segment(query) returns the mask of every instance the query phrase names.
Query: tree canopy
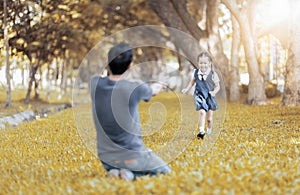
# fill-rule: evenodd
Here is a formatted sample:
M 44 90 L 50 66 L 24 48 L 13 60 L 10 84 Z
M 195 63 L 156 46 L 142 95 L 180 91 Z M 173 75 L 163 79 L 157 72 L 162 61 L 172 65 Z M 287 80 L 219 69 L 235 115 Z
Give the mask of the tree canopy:
M 3 0 L 0 5 L 1 26 L 6 26 L 9 51 L 9 58 L 25 58 L 24 63 L 28 62 L 26 70 L 30 72 L 28 80 L 26 100 L 28 104 L 30 97 L 31 89 L 34 84 L 37 93 L 39 80 L 35 79 L 35 75 L 53 69 L 57 69 L 56 75 L 48 79 L 63 79 L 64 72 L 59 70 L 77 69 L 87 52 L 94 47 L 98 41 L 117 32 L 131 27 L 147 25 L 154 25 L 172 27 L 189 34 L 197 40 L 202 48 L 209 51 L 215 59 L 215 65 L 223 75 L 228 97 L 239 97 L 239 87 L 230 87 L 239 85 L 242 81 L 238 78 L 241 73 L 249 73 L 248 94 L 246 102 L 250 104 L 264 104 L 266 100 L 266 88 L 268 82 L 272 82 L 276 85 L 283 85 L 277 79 L 289 81 L 290 77 L 282 78 L 283 72 L 279 73 L 284 65 L 284 60 L 275 61 L 271 58 L 285 58 L 279 53 L 283 51 L 293 53 L 291 49 L 287 50 L 292 42 L 290 39 L 294 34 L 288 35 L 288 27 L 293 30 L 293 21 L 289 18 L 298 16 L 292 16 L 293 10 L 289 13 L 289 6 L 282 5 L 294 5 L 292 0 L 283 4 L 275 0 L 253 1 L 216 0 L 210 1 L 204 0 L 200 1 L 192 0 L 179 1 L 175 0 L 150 1 L 140 0 L 123 1 L 95 0 L 60 0 L 56 1 L 44 0 L 9 0 L 5 9 Z M 192 58 L 189 47 L 181 42 L 180 38 L 171 39 L 166 32 L 160 39 L 167 44 L 171 41 L 179 51 Z M 141 48 L 143 55 L 137 55 L 137 61 L 148 59 L 159 59 L 157 53 L 162 53 L 156 48 Z M 282 12 L 286 13 L 278 21 L 264 22 L 272 19 L 272 10 L 266 12 L 267 7 L 276 9 L 279 4 L 282 8 Z M 271 56 L 262 60 L 261 45 L 270 44 L 266 55 Z M 185 59 L 176 53 L 168 52 L 164 54 L 177 58 L 180 65 Z M 235 52 L 231 49 L 236 38 L 241 35 L 241 40 L 237 42 Z M 270 43 L 270 39 L 262 39 L 272 35 L 278 41 Z M 274 81 L 265 75 L 269 73 L 274 74 L 277 80 Z M 293 104 L 299 104 L 299 96 L 295 95 Z M 4 25 L 4 8 L 7 13 L 6 23 Z M 0 38 L 4 40 L 4 31 L 0 31 Z M 147 38 L 147 34 L 134 36 Z M 272 53 L 276 46 L 279 52 Z M 58 64 L 56 68 L 50 66 L 54 63 Z M 235 101 L 240 98 L 230 98 L 230 100 Z M 280 28 L 280 24 L 286 26 L 286 28 Z M 1 47 L 5 46 L 1 40 Z M 300 89 L 293 89 L 296 93 Z M 274 66 L 279 67 L 274 71 Z M 148 73 L 153 75 L 153 70 Z M 1 57 L 6 56 L 2 52 Z M 191 67 L 196 65 L 192 63 Z

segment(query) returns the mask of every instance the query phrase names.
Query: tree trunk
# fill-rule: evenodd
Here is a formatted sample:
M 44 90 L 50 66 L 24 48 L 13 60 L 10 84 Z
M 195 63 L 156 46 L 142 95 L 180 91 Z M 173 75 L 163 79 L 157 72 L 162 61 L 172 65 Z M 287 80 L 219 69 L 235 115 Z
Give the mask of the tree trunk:
M 244 48 L 245 55 L 249 74 L 248 96 L 245 103 L 250 104 L 257 105 L 266 104 L 267 99 L 265 93 L 264 80 L 263 76 L 260 71 L 259 66 L 256 55 L 254 42 L 253 40 L 250 26 L 249 21 L 245 12 L 240 12 L 238 7 L 235 2 L 228 0 L 222 0 L 222 1 L 230 11 L 232 14 L 237 20 L 239 24 L 241 31 L 242 41 Z
M 219 31 L 219 27 L 218 18 L 219 17 L 218 4 L 217 0 L 209 0 L 207 6 L 207 19 L 208 41 L 208 45 L 210 53 L 211 53 L 214 58 L 215 66 L 219 69 L 223 76 L 223 80 L 225 85 L 226 90 L 226 94 L 229 94 L 229 78 L 224 75 L 229 75 L 228 66 L 228 60 L 224 53 L 222 42 Z
M 39 99 L 38 89 L 40 82 L 39 80 L 41 80 L 34 77 L 34 88 L 35 94 L 34 99 L 37 99 L 35 100 Z
M 70 87 L 69 96 L 72 97 L 73 89 L 74 85 L 73 87 L 74 84 L 73 79 L 73 71 L 74 63 L 74 59 L 71 59 L 70 64 L 70 71 L 69 69 L 70 73 L 69 76 L 70 76 L 69 80 L 70 78 Z
M 175 47 L 175 51 L 177 52 L 173 54 L 177 57 L 178 64 L 179 66 L 178 70 L 181 71 L 182 71 L 182 64 L 181 57 L 179 53 L 179 48 L 176 44 Z
M 199 53 L 202 49 L 201 50 L 199 43 L 199 39 L 206 36 L 206 32 L 200 29 L 195 21 L 190 19 L 192 18 L 187 11 L 186 4 L 182 7 L 176 3 L 182 4 L 182 2 L 165 0 L 152 0 L 148 2 L 150 6 L 162 21 L 166 27 L 171 27 L 188 34 L 192 36 L 196 41 L 185 40 L 188 37 L 182 37 L 183 34 L 170 32 L 171 41 L 177 46 L 178 46 L 195 68 L 196 58 Z M 189 27 L 185 26 L 189 24 Z
M 247 6 L 245 12 L 246 10 L 246 15 L 248 19 L 249 23 L 249 27 L 251 31 L 252 38 L 254 46 L 254 49 L 256 56 L 259 68 L 259 70 L 263 77 L 264 81 L 264 86 L 266 85 L 265 72 L 265 64 L 261 63 L 261 61 L 257 59 L 259 59 L 260 51 L 258 47 L 257 40 L 258 40 L 257 31 L 258 31 L 257 28 L 256 24 L 257 22 L 257 6 L 261 1 L 260 2 L 257 0 L 252 0 L 247 2 Z
M 232 37 L 231 58 L 230 75 L 229 101 L 232 102 L 236 102 L 240 100 L 239 81 L 239 57 L 240 39 L 240 30 L 237 22 L 233 16 L 232 18 L 232 26 L 233 30 Z
M 73 62 L 71 58 L 69 58 L 68 63 L 67 69 L 66 82 L 66 96 L 68 92 L 68 88 L 69 88 L 69 92 L 70 96 L 69 94 L 70 98 L 72 95 L 72 64 Z
M 44 88 L 43 83 L 43 75 L 42 68 L 40 65 L 39 69 L 39 73 L 40 77 L 38 81 L 39 85 L 41 90 L 43 90 L 43 86 Z
M 26 96 L 25 100 L 25 104 L 29 104 L 30 100 L 30 96 L 32 88 L 33 83 L 35 79 L 35 75 L 38 68 L 38 66 L 34 66 L 32 62 L 32 60 L 30 60 L 30 67 L 29 78 L 29 82 Z
M 261 74 L 258 62 L 256 56 L 255 48 L 250 29 L 248 23 L 248 19 L 245 17 L 241 20 L 245 22 L 241 22 L 240 24 L 242 35 L 242 37 L 246 59 L 249 75 L 248 97 L 247 98 L 246 103 L 249 104 L 259 105 L 262 104 L 266 104 L 267 99 L 266 99 L 264 83 L 264 76 Z
M 7 17 L 7 0 L 5 0 L 3 1 L 4 21 L 4 36 L 6 59 L 6 83 L 7 81 L 6 93 L 7 95 L 5 107 L 7 108 L 11 106 L 11 78 L 10 71 L 9 54 L 9 47 L 8 34 Z
M 151 5 L 151 7 L 158 16 L 166 26 L 175 28 L 186 33 L 189 33 L 189 31 L 182 20 L 178 14 L 171 1 L 167 0 L 152 0 L 147 2 Z
M 50 98 L 50 90 L 51 86 L 50 71 L 50 63 L 48 63 L 47 65 L 47 69 L 46 78 L 48 87 L 47 85 L 46 89 L 47 87 L 46 94 L 46 99 L 49 100 Z
M 26 85 L 25 84 L 25 69 L 23 65 L 21 69 L 22 79 L 22 86 Z
M 54 59 L 55 61 L 55 66 L 56 64 L 54 75 L 55 83 L 55 87 L 59 86 L 58 85 L 59 75 L 60 75 L 59 70 L 60 66 L 59 65 L 59 60 L 58 59 Z
M 60 87 L 60 95 L 63 96 L 63 91 L 65 76 L 65 67 L 66 61 L 65 56 L 61 64 L 61 71 L 60 76 L 61 74 Z
M 203 37 L 204 33 L 199 27 L 197 23 L 194 19 L 190 14 L 187 9 L 187 5 L 186 0 L 171 0 L 172 4 L 176 10 L 182 21 L 188 30 L 188 31 L 195 39 L 199 40 Z
M 68 69 L 69 59 L 64 59 L 62 70 L 61 76 L 62 74 L 61 87 L 61 92 L 62 96 L 65 96 L 67 92 L 67 79 Z
M 290 11 L 291 9 L 289 28 L 289 35 L 290 39 L 288 49 L 288 58 L 286 66 L 285 79 L 284 92 L 282 101 L 282 105 L 287 106 L 293 106 L 300 105 L 300 49 L 300 29 L 299 18 L 300 14 L 298 13 L 297 6 L 296 7 L 297 1 L 295 0 L 291 0 L 289 1 L 290 5 Z
M 206 18 L 206 12 L 207 4 L 207 0 L 200 0 L 202 1 L 196 0 L 189 0 L 187 4 L 188 9 L 191 14 L 196 21 L 200 26 L 200 29 L 204 30 L 205 29 L 205 25 L 203 26 L 201 26 L 202 22 L 205 22 L 202 24 L 205 24 Z
M 35 100 L 39 99 L 38 89 L 42 75 L 41 66 L 40 67 L 41 61 L 41 55 L 43 54 L 39 54 L 38 59 L 37 65 L 35 66 L 36 68 L 33 78 L 34 80 L 33 79 L 34 84 L 34 88 L 35 94 L 34 99 L 37 99 Z M 36 74 L 37 70 L 40 70 L 40 78 L 36 78 Z

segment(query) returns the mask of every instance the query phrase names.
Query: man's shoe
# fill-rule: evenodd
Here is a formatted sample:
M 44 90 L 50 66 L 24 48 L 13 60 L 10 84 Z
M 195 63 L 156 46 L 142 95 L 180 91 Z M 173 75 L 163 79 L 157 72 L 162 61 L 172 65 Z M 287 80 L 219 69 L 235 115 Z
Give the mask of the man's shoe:
M 130 181 L 134 180 L 135 176 L 134 176 L 133 172 L 127 169 L 120 169 L 120 178 L 126 181 Z
M 197 136 L 198 140 L 199 138 L 203 139 L 205 135 L 205 132 L 199 132 Z
M 109 169 L 108 176 L 110 178 L 118 178 L 120 174 L 120 171 L 117 169 L 111 169 L 110 171 Z

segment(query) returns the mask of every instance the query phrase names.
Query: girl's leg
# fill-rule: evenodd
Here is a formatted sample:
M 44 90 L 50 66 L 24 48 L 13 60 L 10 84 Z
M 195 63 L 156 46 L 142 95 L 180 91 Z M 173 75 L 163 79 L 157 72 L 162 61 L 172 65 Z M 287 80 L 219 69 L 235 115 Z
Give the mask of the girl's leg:
M 204 132 L 205 123 L 206 111 L 204 109 L 200 109 L 199 112 L 199 128 L 200 132 Z
M 204 128 L 205 124 L 206 111 L 204 109 L 200 109 L 199 112 L 199 131 L 200 131 L 198 135 L 197 136 L 198 138 L 202 138 L 202 140 L 205 134 Z
M 207 113 L 206 119 L 207 121 L 207 134 L 211 134 L 213 119 L 213 111 L 211 110 L 210 109 Z

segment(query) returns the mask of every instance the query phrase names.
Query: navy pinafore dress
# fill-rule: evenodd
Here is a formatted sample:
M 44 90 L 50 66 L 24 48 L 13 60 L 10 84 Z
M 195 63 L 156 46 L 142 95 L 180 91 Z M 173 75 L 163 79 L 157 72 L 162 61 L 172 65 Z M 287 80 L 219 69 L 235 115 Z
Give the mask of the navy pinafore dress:
M 195 72 L 194 71 L 194 76 L 196 84 L 194 94 L 194 102 L 197 111 L 201 109 L 203 109 L 207 112 L 208 110 L 212 110 L 214 111 L 218 109 L 218 105 L 216 99 L 216 97 L 212 97 L 209 93 L 209 91 L 211 91 L 214 89 L 215 85 L 213 79 L 212 80 L 213 73 L 211 70 L 209 74 L 208 73 L 206 80 L 202 79 L 199 79 L 198 73 L 199 71 L 197 68 Z

